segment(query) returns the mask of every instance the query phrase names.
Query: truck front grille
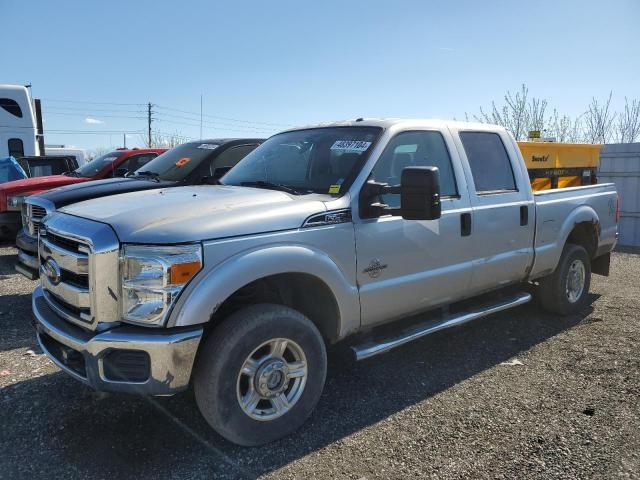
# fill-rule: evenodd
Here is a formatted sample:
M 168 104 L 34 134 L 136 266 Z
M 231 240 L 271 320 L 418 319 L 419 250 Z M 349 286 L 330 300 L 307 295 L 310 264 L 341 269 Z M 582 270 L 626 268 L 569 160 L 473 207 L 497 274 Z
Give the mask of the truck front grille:
M 58 212 L 48 213 L 40 226 L 38 238 L 38 249 L 40 264 L 40 277 L 45 299 L 51 308 L 61 317 L 70 322 L 89 330 L 95 330 L 99 324 L 119 321 L 118 297 L 119 293 L 119 241 L 110 226 L 104 224 Z
M 44 207 L 27 202 L 25 206 L 26 211 L 24 214 L 23 223 L 27 230 L 30 235 L 34 237 L 38 235 L 39 230 L 42 219 L 46 216 L 48 212 Z
M 41 281 L 44 289 L 48 293 L 45 297 L 54 309 L 68 320 L 78 324 L 91 324 L 93 320 L 91 313 L 91 303 L 89 285 L 89 254 L 89 245 L 53 232 L 46 232 L 43 228 L 39 242 L 39 248 L 41 268 Z
M 83 244 L 76 240 L 58 235 L 54 233 L 50 232 L 47 235 L 47 240 L 54 245 L 55 245 L 72 252 L 80 252 L 82 248 L 85 252 L 88 251 L 88 246 Z

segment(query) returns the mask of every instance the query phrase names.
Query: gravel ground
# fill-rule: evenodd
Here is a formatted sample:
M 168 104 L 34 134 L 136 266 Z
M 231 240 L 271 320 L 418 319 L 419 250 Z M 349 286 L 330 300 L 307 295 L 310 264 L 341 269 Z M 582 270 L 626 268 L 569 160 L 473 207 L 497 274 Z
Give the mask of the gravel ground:
M 640 254 L 615 253 L 610 278 L 593 277 L 591 306 L 577 316 L 562 318 L 543 313 L 533 304 L 486 318 L 469 325 L 436 334 L 382 356 L 353 365 L 334 354 L 323 398 L 312 417 L 297 434 L 265 447 L 248 449 L 233 446 L 212 432 L 197 411 L 191 391 L 169 398 L 150 399 L 95 393 L 60 372 L 37 348 L 31 324 L 30 293 L 36 284 L 13 272 L 15 248 L 0 247 L 0 476 L 4 478 L 339 478 L 365 479 L 382 478 L 640 478 L 640 302 L 639 298 Z

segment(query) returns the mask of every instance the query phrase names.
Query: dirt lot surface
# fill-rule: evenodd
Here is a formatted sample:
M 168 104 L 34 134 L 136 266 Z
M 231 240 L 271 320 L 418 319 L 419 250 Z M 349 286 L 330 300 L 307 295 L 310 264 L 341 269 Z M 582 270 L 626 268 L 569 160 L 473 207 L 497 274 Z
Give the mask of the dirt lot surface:
M 233 446 L 210 430 L 196 408 L 191 391 L 171 398 L 147 399 L 130 396 L 97 394 L 60 372 L 37 348 L 31 323 L 30 294 L 36 284 L 13 272 L 15 248 L 0 247 L 0 478 L 8 478 L 288 478 L 565 478 L 640 478 L 640 254 L 615 253 L 610 278 L 593 276 L 591 306 L 579 315 L 567 319 L 546 314 L 532 304 L 434 335 L 384 355 L 354 365 L 334 354 L 322 400 L 312 417 L 298 433 L 268 446 L 250 449 Z

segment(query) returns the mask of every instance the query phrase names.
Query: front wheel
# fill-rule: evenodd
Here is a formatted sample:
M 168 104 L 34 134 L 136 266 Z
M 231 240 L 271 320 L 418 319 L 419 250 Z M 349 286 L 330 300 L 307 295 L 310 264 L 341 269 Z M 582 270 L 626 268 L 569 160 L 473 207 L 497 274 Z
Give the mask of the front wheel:
M 540 280 L 538 295 L 542 307 L 551 312 L 566 315 L 576 313 L 584 308 L 587 302 L 591 276 L 591 264 L 589 256 L 585 248 L 579 245 L 567 244 L 562 253 L 558 266 L 552 274 Z
M 233 314 L 212 332 L 199 355 L 194 380 L 196 401 L 202 414 L 210 425 L 225 438 L 239 445 L 250 446 L 265 444 L 291 433 L 304 423 L 318 402 L 324 385 L 327 361 L 324 341 L 314 324 L 299 312 L 285 306 L 262 304 L 247 307 Z

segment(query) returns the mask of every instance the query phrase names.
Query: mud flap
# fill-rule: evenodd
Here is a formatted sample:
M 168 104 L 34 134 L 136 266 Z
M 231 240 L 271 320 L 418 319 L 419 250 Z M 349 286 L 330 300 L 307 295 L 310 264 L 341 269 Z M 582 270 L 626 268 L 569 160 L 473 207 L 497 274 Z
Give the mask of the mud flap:
M 591 267 L 592 273 L 605 276 L 609 276 L 610 266 L 611 253 L 610 252 L 603 255 L 597 257 L 593 259 Z

